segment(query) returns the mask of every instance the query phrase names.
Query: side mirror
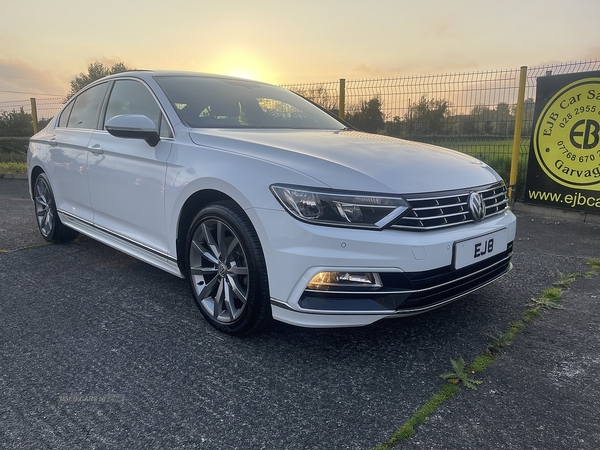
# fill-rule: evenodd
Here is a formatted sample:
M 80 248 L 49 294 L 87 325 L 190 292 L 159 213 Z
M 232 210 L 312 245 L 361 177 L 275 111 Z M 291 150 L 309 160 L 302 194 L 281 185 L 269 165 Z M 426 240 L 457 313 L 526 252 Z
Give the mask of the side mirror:
M 160 141 L 160 137 L 156 130 L 156 126 L 153 121 L 146 116 L 134 114 L 127 114 L 113 117 L 105 123 L 105 129 L 112 135 L 119 138 L 142 139 L 146 141 L 151 147 L 155 147 Z

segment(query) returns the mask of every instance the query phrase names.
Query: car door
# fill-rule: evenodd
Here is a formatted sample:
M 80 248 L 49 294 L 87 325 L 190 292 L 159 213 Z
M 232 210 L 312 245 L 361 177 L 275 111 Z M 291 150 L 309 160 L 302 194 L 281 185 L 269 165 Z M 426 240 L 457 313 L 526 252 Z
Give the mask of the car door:
M 107 92 L 108 83 L 102 83 L 86 90 L 81 93 L 63 110 L 53 131 L 53 135 L 49 140 L 50 167 L 46 169 L 52 171 L 52 185 L 57 207 L 61 211 L 91 222 L 94 218 L 89 194 L 87 164 L 90 151 L 88 145 L 97 126 L 102 103 Z
M 116 80 L 109 95 L 102 123 L 117 115 L 128 114 L 142 114 L 154 121 L 161 136 L 160 142 L 153 148 L 145 140 L 118 138 L 109 134 L 105 129 L 98 130 L 93 134 L 89 146 L 92 151 L 88 159 L 89 186 L 91 202 L 94 212 L 94 224 L 121 237 L 162 253 L 167 253 L 166 225 L 164 200 L 167 160 L 173 143 L 171 130 L 155 98 L 146 85 L 136 79 Z

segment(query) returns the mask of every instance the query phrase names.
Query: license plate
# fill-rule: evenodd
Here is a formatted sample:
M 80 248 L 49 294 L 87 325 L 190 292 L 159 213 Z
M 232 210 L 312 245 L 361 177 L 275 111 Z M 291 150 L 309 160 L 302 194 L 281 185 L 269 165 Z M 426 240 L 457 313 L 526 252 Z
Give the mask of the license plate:
M 459 269 L 489 258 L 505 251 L 507 247 L 507 231 L 505 228 L 500 230 L 484 235 L 478 237 L 456 242 L 454 245 L 454 265 L 455 269 Z

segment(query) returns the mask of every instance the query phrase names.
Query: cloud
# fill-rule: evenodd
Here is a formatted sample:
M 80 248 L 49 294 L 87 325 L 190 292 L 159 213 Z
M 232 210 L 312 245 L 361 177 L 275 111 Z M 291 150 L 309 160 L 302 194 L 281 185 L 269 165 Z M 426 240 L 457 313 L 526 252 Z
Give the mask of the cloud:
M 22 61 L 17 59 L 0 59 L 0 107 L 2 102 L 20 100 L 27 100 L 31 97 L 42 97 L 63 96 L 68 92 L 69 82 L 64 79 L 60 79 L 56 74 L 46 70 L 41 70 Z

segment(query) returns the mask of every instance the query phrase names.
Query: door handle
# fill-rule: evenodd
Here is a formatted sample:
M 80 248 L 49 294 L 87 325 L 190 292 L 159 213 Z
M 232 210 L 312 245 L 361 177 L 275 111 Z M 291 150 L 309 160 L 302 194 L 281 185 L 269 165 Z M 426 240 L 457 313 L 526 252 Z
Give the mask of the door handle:
M 55 138 L 53 137 L 48 140 L 48 142 L 51 147 L 55 147 L 57 144 L 57 142 Z
M 103 154 L 103 150 L 101 146 L 99 144 L 95 144 L 91 146 L 88 146 L 88 150 L 95 155 L 99 155 Z

